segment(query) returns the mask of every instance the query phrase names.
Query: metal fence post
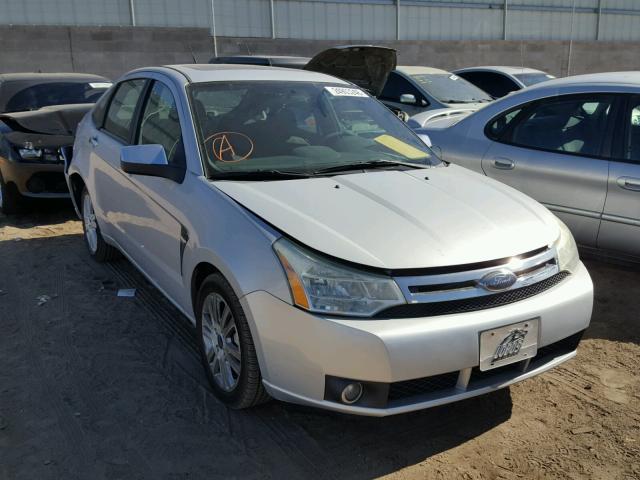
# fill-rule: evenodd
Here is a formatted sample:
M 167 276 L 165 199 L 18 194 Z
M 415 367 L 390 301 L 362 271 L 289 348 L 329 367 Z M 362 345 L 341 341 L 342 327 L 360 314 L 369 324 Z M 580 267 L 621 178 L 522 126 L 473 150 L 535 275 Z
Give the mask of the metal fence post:
M 396 0 L 396 40 L 400 40 L 400 0 Z
M 135 4 L 135 0 L 129 0 L 129 6 L 131 22 L 131 26 L 136 26 L 136 21 Z
M 504 0 L 503 11 L 503 40 L 507 40 L 507 36 L 508 6 L 508 0 Z
M 270 11 L 271 31 L 271 38 L 274 39 L 276 38 L 275 14 L 274 5 L 274 0 L 269 0 L 270 4 Z
M 215 0 L 211 0 L 211 33 L 213 37 L 214 52 L 214 56 L 217 57 L 218 56 L 217 39 L 216 34 L 215 13 Z
M 602 0 L 598 0 L 597 13 L 596 35 L 596 40 L 600 40 L 601 32 L 601 26 L 602 6 Z

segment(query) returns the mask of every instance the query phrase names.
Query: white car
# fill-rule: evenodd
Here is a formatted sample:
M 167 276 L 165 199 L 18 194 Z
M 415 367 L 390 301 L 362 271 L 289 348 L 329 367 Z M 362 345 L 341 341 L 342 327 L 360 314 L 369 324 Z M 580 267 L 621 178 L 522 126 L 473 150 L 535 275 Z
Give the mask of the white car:
M 465 169 L 443 163 L 394 114 L 358 87 L 325 74 L 266 67 L 210 65 L 181 65 L 134 70 L 120 79 L 79 125 L 73 156 L 67 163 L 67 179 L 84 228 L 87 250 L 97 260 L 109 260 L 119 250 L 163 292 L 196 327 L 203 362 L 215 395 L 236 409 L 274 398 L 355 414 L 382 416 L 425 408 L 489 392 L 541 373 L 573 357 L 590 319 L 593 298 L 592 283 L 567 229 L 548 210 L 517 191 Z

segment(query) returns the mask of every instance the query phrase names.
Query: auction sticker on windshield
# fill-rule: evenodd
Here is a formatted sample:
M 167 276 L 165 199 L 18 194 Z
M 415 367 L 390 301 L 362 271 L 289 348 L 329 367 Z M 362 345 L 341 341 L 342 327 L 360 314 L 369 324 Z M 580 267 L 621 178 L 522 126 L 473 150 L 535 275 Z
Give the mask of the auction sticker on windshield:
M 538 331 L 539 318 L 529 320 L 481 332 L 480 337 L 480 370 L 485 371 L 505 365 L 533 358 L 537 354 Z
M 353 88 L 339 87 L 325 86 L 325 90 L 332 94 L 334 96 L 339 96 L 362 97 L 367 97 L 368 95 L 363 91 L 359 89 Z

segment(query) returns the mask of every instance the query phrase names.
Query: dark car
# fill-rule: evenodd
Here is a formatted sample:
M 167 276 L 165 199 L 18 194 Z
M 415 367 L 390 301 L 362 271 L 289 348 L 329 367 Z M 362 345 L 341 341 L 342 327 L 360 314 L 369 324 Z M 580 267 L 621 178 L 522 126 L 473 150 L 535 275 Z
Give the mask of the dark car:
M 520 67 L 498 66 L 481 66 L 460 69 L 453 72 L 486 92 L 495 99 L 503 97 L 512 92 L 517 91 L 532 85 L 556 78 L 546 72 L 530 68 Z
M 4 214 L 16 213 L 26 197 L 45 198 L 67 198 L 69 194 L 64 177 L 63 149 L 72 147 L 77 125 L 86 113 L 111 85 L 110 81 L 102 76 L 70 73 L 64 74 L 21 73 L 0 75 L 0 208 Z
M 270 66 L 288 68 L 301 69 L 309 62 L 310 58 L 306 57 L 269 55 L 235 55 L 231 56 L 220 56 L 211 58 L 209 63 L 214 64 L 240 64 L 255 65 Z

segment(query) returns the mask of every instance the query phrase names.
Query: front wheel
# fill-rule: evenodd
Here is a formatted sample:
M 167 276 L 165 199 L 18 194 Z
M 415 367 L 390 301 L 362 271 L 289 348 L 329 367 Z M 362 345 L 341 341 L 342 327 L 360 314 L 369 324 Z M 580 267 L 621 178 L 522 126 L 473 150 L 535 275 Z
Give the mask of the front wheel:
M 117 250 L 113 247 L 105 242 L 101 234 L 96 218 L 91 198 L 87 189 L 85 188 L 82 193 L 81 198 L 81 209 L 83 228 L 85 243 L 91 256 L 98 262 L 107 262 L 117 258 Z
M 254 344 L 246 318 L 237 297 L 224 277 L 219 274 L 213 274 L 205 279 L 198 293 L 196 308 L 197 316 L 197 331 L 202 360 L 208 379 L 215 394 L 221 401 L 235 409 L 247 408 L 267 401 L 269 397 L 263 385 Z

